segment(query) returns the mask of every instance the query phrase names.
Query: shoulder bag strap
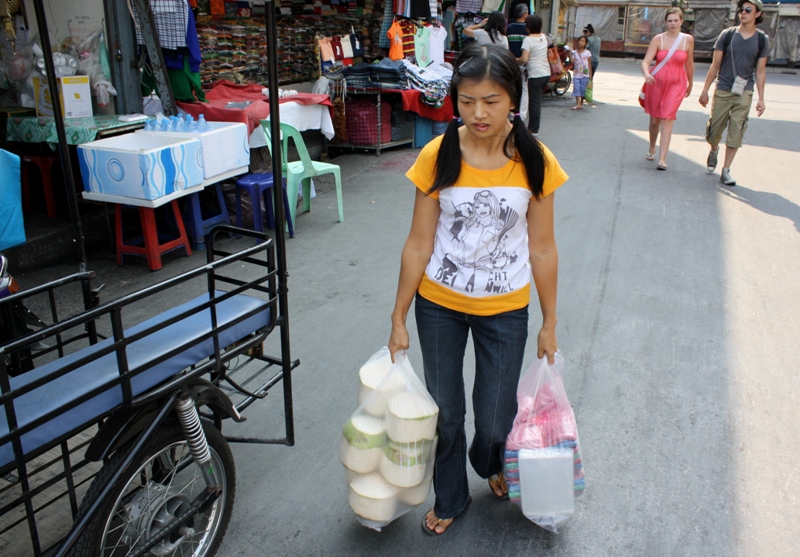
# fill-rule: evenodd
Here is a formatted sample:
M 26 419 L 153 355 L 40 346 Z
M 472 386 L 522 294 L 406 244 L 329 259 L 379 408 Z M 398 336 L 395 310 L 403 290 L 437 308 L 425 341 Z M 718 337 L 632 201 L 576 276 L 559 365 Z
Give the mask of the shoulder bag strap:
M 682 39 L 684 34 L 681 32 L 674 42 L 666 57 L 657 65 L 655 67 L 650 73 L 651 76 L 655 75 L 671 58 L 676 51 L 678 46 Z

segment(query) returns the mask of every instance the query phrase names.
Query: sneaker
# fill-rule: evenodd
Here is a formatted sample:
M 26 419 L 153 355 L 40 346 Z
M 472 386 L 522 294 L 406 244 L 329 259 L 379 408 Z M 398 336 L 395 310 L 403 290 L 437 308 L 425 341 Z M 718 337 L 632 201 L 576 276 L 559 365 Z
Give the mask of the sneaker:
M 716 150 L 710 150 L 707 160 L 707 168 L 708 172 L 714 172 L 716 168 L 719 150 L 719 148 Z
M 736 186 L 736 180 L 731 177 L 729 168 L 722 168 L 720 180 L 724 185 L 729 186 Z

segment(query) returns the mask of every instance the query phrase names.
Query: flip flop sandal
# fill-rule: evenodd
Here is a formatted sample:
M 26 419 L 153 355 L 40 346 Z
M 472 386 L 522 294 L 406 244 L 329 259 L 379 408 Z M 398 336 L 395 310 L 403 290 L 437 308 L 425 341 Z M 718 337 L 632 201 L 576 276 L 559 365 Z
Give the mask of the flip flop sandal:
M 510 498 L 507 492 L 502 495 L 498 496 L 494 490 L 493 483 L 499 487 L 500 486 L 499 481 L 503 478 L 502 474 L 496 474 L 487 479 L 488 480 L 492 495 L 496 498 L 500 500 L 506 500 Z
M 445 534 L 453 525 L 456 519 L 463 515 L 466 511 L 470 504 L 472 500 L 471 496 L 469 496 L 465 507 L 462 513 L 453 518 L 449 526 L 441 534 L 435 531 L 435 526 L 433 530 L 427 526 L 426 513 L 423 517 L 421 525 L 424 533 L 430 536 L 437 536 Z M 443 520 L 448 520 L 446 519 L 436 519 L 438 520 L 437 524 Z
M 662 171 L 666 171 L 668 167 L 666 163 L 659 163 L 657 166 L 657 170 Z
M 655 153 L 651 153 L 647 152 L 645 157 L 647 161 L 654 161 L 655 159 Z

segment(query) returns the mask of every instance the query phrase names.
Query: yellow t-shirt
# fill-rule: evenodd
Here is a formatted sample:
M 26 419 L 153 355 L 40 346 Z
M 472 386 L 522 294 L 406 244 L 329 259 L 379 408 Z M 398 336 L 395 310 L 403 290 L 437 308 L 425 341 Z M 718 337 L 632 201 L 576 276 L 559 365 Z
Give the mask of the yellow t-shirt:
M 430 196 L 439 200 L 440 210 L 434 244 L 434 251 L 418 289 L 419 294 L 431 301 L 453 310 L 474 315 L 492 315 L 524 308 L 529 304 L 531 273 L 528 243 L 527 213 L 532 194 L 528 185 L 523 164 L 519 161 L 510 160 L 503 167 L 493 170 L 482 170 L 471 167 L 462 161 L 459 178 L 453 186 L 439 190 Z M 442 140 L 441 135 L 426 145 L 406 175 L 422 192 L 427 192 L 434 182 L 436 157 Z M 549 149 L 541 145 L 546 164 L 542 196 L 550 195 L 569 178 Z

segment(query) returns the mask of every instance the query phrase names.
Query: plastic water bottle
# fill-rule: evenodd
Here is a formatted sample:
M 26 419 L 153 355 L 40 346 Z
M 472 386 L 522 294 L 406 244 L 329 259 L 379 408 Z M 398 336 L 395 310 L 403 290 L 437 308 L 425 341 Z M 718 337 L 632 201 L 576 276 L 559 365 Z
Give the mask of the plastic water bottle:
M 188 126 L 187 130 L 191 132 L 197 132 L 198 130 L 198 122 L 194 120 L 191 120 L 188 125 Z
M 184 117 L 184 124 L 187 130 L 193 119 L 192 114 L 186 113 Z
M 197 131 L 202 132 L 208 131 L 209 127 L 207 122 L 205 119 L 204 114 L 200 114 L 199 119 L 197 125 Z
M 183 132 L 185 129 L 184 121 L 181 117 L 176 117 L 175 121 L 173 123 L 173 131 L 179 132 Z
M 144 130 L 150 132 L 154 131 L 154 120 L 147 120 L 145 124 Z
M 172 131 L 172 127 L 171 123 L 169 119 L 166 118 L 162 120 L 160 128 L 160 131 Z

